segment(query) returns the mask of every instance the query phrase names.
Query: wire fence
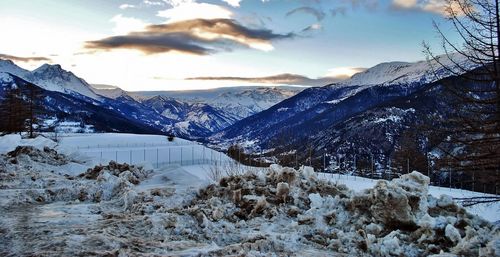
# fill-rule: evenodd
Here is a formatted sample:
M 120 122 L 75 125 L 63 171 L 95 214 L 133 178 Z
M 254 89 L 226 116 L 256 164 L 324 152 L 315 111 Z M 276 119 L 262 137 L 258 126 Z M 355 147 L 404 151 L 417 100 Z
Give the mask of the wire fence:
M 224 154 L 211 149 L 209 149 L 201 145 L 181 146 L 156 147 L 156 145 L 129 145 L 125 144 L 120 147 L 126 148 L 128 149 L 119 149 L 116 145 L 111 148 L 98 146 L 94 148 L 88 147 L 78 147 L 79 151 L 92 158 L 98 160 L 101 164 L 106 163 L 112 160 L 120 163 L 139 164 L 149 163 L 157 168 L 169 165 L 178 165 L 182 166 L 208 164 L 219 165 L 224 163 L 235 162 Z
M 112 160 L 117 162 L 133 164 L 140 164 L 149 163 L 157 168 L 172 165 L 188 166 L 191 165 L 233 165 L 235 162 L 241 164 L 243 160 L 238 160 L 239 155 L 235 158 L 230 158 L 226 154 L 211 149 L 199 144 L 191 143 L 184 142 L 149 143 L 96 144 L 98 145 L 78 146 L 77 148 L 88 156 L 98 160 L 102 164 L 106 163 Z M 316 170 L 323 173 L 337 174 L 341 179 L 341 176 L 356 178 L 364 177 L 370 179 L 379 179 L 390 180 L 413 171 L 409 161 L 407 161 L 405 167 L 392 167 L 390 161 L 382 164 L 370 157 L 367 167 L 361 168 L 356 158 L 347 159 L 347 158 L 342 159 L 326 158 L 329 156 L 324 155 L 319 166 Z M 459 189 L 499 195 L 498 182 L 494 180 L 488 182 L 476 180 L 475 176 L 467 178 L 451 172 L 434 171 L 431 168 L 421 172 L 430 178 L 432 186 L 447 187 L 451 190 Z M 311 166 L 311 162 L 307 161 L 303 163 L 296 160 L 289 165 L 282 165 L 297 168 L 304 165 Z M 252 166 L 252 162 L 248 162 L 243 165 Z

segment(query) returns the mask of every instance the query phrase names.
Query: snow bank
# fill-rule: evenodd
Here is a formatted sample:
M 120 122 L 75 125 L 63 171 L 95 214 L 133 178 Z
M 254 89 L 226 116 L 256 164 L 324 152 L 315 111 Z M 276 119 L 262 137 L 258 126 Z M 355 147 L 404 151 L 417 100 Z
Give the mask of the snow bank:
M 358 256 L 425 256 L 435 254 L 449 254 L 469 256 L 498 256 L 500 252 L 500 229 L 480 218 L 470 214 L 447 196 L 436 197 L 429 195 L 428 178 L 415 171 L 392 181 L 379 181 L 372 187 L 359 192 L 351 191 L 345 186 L 318 177 L 310 167 L 303 167 L 298 170 L 272 165 L 267 173 L 253 171 L 222 178 L 218 183 L 205 186 L 202 180 L 179 167 L 151 171 L 137 166 L 117 163 L 87 167 L 49 148 L 19 147 L 0 158 L 0 255 L 79 255 L 220 256 L 237 255 L 328 256 L 335 255 Z
M 15 149 L 16 145 L 17 147 L 21 141 L 21 136 L 17 134 L 8 134 L 10 135 L 5 135 L 0 137 L 0 154 L 9 152 Z
M 46 147 L 53 148 L 57 145 L 57 143 L 49 139 L 42 136 L 37 137 L 32 139 L 22 139 L 19 134 L 10 134 L 8 135 L 0 136 L 0 155 L 14 150 L 18 146 L 32 146 L 38 149 L 42 150 Z
M 470 214 L 445 196 L 437 199 L 428 194 L 428 178 L 417 172 L 410 173 L 392 181 L 379 181 L 374 188 L 357 193 L 327 181 L 316 179 L 306 167 L 298 171 L 288 168 L 282 168 L 274 165 L 264 179 L 254 174 L 224 178 L 216 185 L 212 185 L 201 191 L 198 198 L 191 204 L 191 212 L 198 222 L 198 233 L 210 233 L 221 248 L 213 253 L 218 255 L 243 254 L 252 250 L 262 253 L 279 253 L 287 255 L 304 255 L 309 252 L 320 254 L 325 251 L 335 254 L 346 254 L 350 256 L 385 256 L 392 255 L 421 256 L 440 253 L 442 251 L 460 255 L 474 256 L 479 255 L 494 255 L 499 253 L 500 231 L 490 223 Z M 236 229 L 229 236 L 226 229 L 232 226 Z

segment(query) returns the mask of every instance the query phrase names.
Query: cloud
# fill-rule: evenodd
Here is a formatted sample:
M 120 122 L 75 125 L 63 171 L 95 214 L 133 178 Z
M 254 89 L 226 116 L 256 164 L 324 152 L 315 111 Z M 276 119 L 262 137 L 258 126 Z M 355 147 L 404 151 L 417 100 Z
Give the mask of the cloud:
M 230 5 L 234 7 L 238 7 L 240 6 L 240 2 L 243 0 L 221 0 L 223 1 Z
M 118 14 L 111 18 L 111 22 L 115 23 L 115 27 L 113 28 L 113 32 L 115 35 L 126 34 L 134 31 L 138 31 L 143 29 L 147 26 L 149 25 L 149 24 L 139 19 L 128 17 L 126 17 L 120 14 Z
M 94 41 L 90 41 L 86 42 L 85 48 L 93 50 L 133 49 L 141 51 L 147 54 L 154 54 L 170 52 L 179 52 L 200 55 L 205 55 L 223 51 L 230 51 L 235 48 L 242 46 L 267 51 L 274 49 L 270 41 L 283 39 L 287 39 L 295 37 L 294 33 L 282 34 L 278 34 L 266 29 L 254 29 L 246 27 L 230 19 L 215 19 L 211 20 L 203 19 L 195 19 L 166 24 L 150 25 L 146 27 L 144 31 L 132 32 L 126 35 L 114 36 Z
M 449 16 L 451 9 L 458 15 L 462 15 L 459 4 L 456 2 L 450 2 L 446 0 L 423 0 L 419 1 L 415 0 L 392 0 L 392 8 L 399 10 L 413 10 L 420 11 L 429 12 L 437 14 L 444 16 Z
M 161 1 L 148 0 L 144 0 L 143 3 L 144 4 L 148 6 L 161 6 L 165 4 L 165 2 Z
M 175 7 L 180 6 L 185 4 L 196 3 L 196 0 L 162 0 L 165 2 L 169 5 Z
M 366 70 L 366 68 L 356 67 L 336 67 L 338 68 L 334 68 L 330 69 L 326 75 L 326 77 L 333 77 L 341 79 L 343 78 L 346 79 L 352 77 L 354 74 L 362 72 Z
M 163 10 L 158 12 L 157 16 L 162 17 L 167 19 L 169 23 L 187 20 L 198 19 L 229 19 L 233 17 L 233 13 L 229 10 L 221 6 L 212 4 L 204 3 L 199 3 L 188 1 L 179 1 L 181 0 L 174 1 L 170 0 L 173 7 L 169 9 Z
M 311 7 L 301 7 L 294 9 L 286 13 L 286 17 L 290 16 L 297 13 L 304 13 L 312 15 L 318 20 L 316 21 L 321 21 L 324 19 L 325 15 L 326 14 L 322 11 Z
M 123 10 L 126 9 L 132 8 L 136 8 L 136 6 L 131 4 L 123 4 L 118 7 Z
M 315 23 L 313 24 L 309 26 L 308 26 L 301 31 L 303 32 L 307 32 L 314 31 L 322 29 L 322 25 L 319 23 Z
M 187 78 L 187 80 L 197 80 L 214 81 L 212 80 L 221 81 L 231 81 L 244 82 L 264 84 L 272 84 L 291 85 L 314 86 L 321 86 L 344 80 L 347 77 L 323 77 L 315 79 L 300 75 L 287 73 L 263 77 L 199 77 Z
M 24 62 L 52 62 L 52 60 L 50 58 L 37 56 L 27 57 L 22 57 L 4 54 L 0 54 L 0 59 L 8 59 L 13 61 Z

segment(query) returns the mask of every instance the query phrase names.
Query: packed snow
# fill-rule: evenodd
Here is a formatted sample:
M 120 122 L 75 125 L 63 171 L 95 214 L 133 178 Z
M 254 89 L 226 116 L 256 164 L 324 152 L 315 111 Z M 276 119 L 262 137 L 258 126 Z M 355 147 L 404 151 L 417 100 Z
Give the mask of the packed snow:
M 450 198 L 459 192 L 429 187 L 429 179 L 416 171 L 391 181 L 377 181 L 333 174 L 319 174 L 309 167 L 303 167 L 298 170 L 273 165 L 266 169 L 249 168 L 234 163 L 187 165 L 162 165 L 156 168 L 149 162 L 134 165 L 112 161 L 100 164 L 101 160 L 90 157 L 83 149 L 95 148 L 115 144 L 116 148 L 135 149 L 142 143 L 160 143 L 172 148 L 164 136 L 104 134 L 64 137 L 58 144 L 46 138 L 22 139 L 16 135 L 0 137 L 0 256 L 35 255 L 93 255 L 230 256 L 267 256 L 271 255 L 286 256 L 423 256 L 446 253 L 469 256 L 500 256 L 500 231 L 497 225 L 469 212 Z M 178 148 L 190 142 L 177 139 Z M 489 220 L 494 221 L 500 219 L 497 212 Z M 463 196 L 471 192 L 460 191 Z

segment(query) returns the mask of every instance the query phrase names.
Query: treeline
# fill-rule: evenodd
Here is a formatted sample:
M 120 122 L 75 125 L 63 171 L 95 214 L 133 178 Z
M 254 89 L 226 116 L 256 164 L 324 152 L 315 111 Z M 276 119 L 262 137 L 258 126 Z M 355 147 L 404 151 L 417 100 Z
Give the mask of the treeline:
M 228 148 L 228 149 L 226 154 L 231 158 L 240 163 L 247 166 L 258 167 L 269 167 L 270 163 L 264 161 L 264 156 L 263 156 L 259 154 L 249 154 L 245 153 L 244 148 L 239 145 L 233 145 Z

